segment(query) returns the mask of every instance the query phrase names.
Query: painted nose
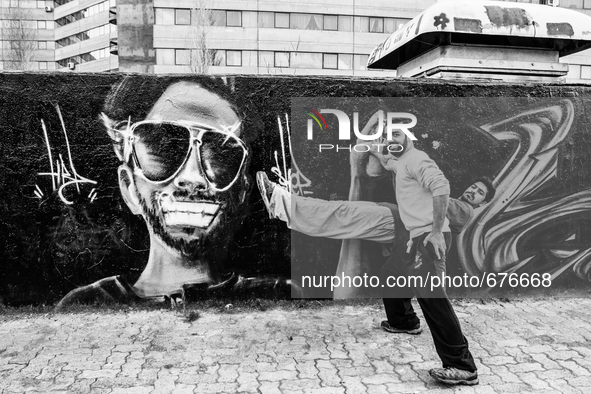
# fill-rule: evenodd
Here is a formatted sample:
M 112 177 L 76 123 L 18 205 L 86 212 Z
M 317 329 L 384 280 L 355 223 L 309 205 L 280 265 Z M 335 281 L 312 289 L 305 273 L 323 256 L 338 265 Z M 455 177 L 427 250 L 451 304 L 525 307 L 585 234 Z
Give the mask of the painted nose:
M 196 145 L 191 151 L 190 155 L 178 175 L 174 178 L 173 183 L 177 188 L 184 189 L 190 191 L 198 190 L 202 191 L 208 189 L 208 182 L 202 171 L 198 162 L 197 147 Z

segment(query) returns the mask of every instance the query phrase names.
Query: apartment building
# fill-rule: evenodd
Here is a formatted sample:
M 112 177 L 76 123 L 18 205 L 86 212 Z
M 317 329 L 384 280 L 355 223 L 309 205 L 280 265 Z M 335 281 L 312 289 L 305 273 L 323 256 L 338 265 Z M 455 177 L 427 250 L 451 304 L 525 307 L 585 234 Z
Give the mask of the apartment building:
M 96 72 L 118 70 L 117 47 L 116 0 L 60 0 L 56 1 L 38 0 L 0 0 L 0 25 L 2 36 L 2 49 L 0 61 L 0 70 L 21 70 L 38 71 L 55 70 Z
M 375 0 L 360 2 L 353 0 L 325 0 L 320 3 L 300 0 L 285 2 L 258 0 L 218 0 L 211 12 L 211 26 L 207 32 L 207 48 L 215 50 L 215 58 L 209 72 L 215 73 L 306 75 L 358 75 L 362 76 L 393 75 L 393 71 L 367 71 L 366 64 L 369 53 L 378 44 L 425 8 L 433 4 L 435 0 L 401 0 L 397 1 Z M 200 31 L 194 26 L 200 17 L 200 10 L 195 8 L 195 0 L 153 0 L 154 18 L 153 42 L 155 53 L 154 73 L 191 72 L 194 60 L 191 54 L 199 44 L 193 39 Z
M 158 73 L 198 73 L 205 63 L 210 74 L 242 74 L 396 76 L 393 70 L 367 70 L 366 62 L 373 48 L 404 24 L 438 0 L 369 0 L 365 2 L 354 0 L 323 0 L 314 2 L 303 0 L 284 2 L 263 0 L 38 0 L 1 0 L 2 51 L 1 68 L 6 69 L 14 68 L 9 59 L 15 45 L 10 40 L 10 27 L 14 25 L 15 10 L 25 10 L 24 26 L 34 32 L 36 45 L 27 68 L 32 70 L 91 71 L 124 71 Z M 569 63 L 568 82 L 591 82 L 591 52 L 587 51 L 563 58 L 561 62 Z M 591 0 L 560 0 L 559 6 L 591 14 Z M 557 0 L 520 0 L 533 3 L 544 2 L 556 5 Z

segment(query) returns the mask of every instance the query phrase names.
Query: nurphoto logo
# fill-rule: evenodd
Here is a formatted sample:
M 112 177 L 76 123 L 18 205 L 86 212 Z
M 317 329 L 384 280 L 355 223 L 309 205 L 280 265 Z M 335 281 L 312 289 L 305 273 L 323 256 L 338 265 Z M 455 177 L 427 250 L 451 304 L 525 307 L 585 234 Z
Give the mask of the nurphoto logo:
M 353 129 L 354 137 L 357 142 L 362 141 L 374 141 L 374 143 L 361 143 L 345 145 L 325 144 L 319 144 L 319 151 L 321 152 L 326 150 L 345 151 L 367 152 L 373 149 L 380 151 L 386 150 L 391 153 L 399 153 L 403 151 L 403 146 L 393 142 L 393 131 L 400 131 L 411 140 L 418 140 L 409 129 L 413 128 L 417 123 L 417 119 L 415 115 L 405 112 L 390 112 L 384 113 L 383 109 L 374 113 L 368 121 L 364 130 L 375 123 L 375 129 L 369 129 L 369 133 L 364 133 L 360 131 L 359 124 L 359 112 L 353 112 Z M 318 111 L 308 107 L 303 107 L 306 113 L 309 117 L 307 120 L 307 140 L 313 140 L 315 124 L 321 132 L 329 132 L 328 124 L 325 118 L 322 114 L 330 114 L 336 116 L 338 123 L 338 139 L 342 141 L 351 141 L 352 137 L 351 128 L 351 122 L 348 114 L 341 110 L 324 108 Z

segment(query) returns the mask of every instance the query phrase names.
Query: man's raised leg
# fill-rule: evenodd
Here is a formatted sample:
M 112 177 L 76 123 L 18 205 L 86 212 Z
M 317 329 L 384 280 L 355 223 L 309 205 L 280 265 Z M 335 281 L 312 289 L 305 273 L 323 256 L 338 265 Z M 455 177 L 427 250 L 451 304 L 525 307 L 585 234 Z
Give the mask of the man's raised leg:
M 394 221 L 390 209 L 370 201 L 331 201 L 294 195 L 277 184 L 268 180 L 267 175 L 260 171 L 257 175 L 257 183 L 271 217 L 277 218 L 287 223 L 290 228 L 310 236 L 337 239 L 359 239 L 388 244 L 393 244 L 395 230 Z

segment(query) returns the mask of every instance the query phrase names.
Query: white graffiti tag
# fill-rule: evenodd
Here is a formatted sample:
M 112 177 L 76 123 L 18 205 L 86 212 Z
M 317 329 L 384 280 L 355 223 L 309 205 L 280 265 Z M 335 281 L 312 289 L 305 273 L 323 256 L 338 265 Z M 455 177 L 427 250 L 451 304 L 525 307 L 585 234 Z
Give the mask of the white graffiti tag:
M 305 189 L 311 187 L 311 182 L 299 169 L 295 161 L 292 149 L 290 129 L 289 126 L 289 118 L 287 114 L 285 114 L 285 118 L 289 153 L 291 157 L 291 167 L 288 168 L 286 157 L 285 141 L 282 122 L 280 116 L 277 117 L 281 141 L 282 157 L 281 156 L 282 162 L 280 165 L 277 151 L 274 152 L 275 166 L 271 168 L 271 172 L 275 174 L 278 178 L 278 183 L 292 193 L 303 196 L 312 194 L 313 192 Z
M 75 168 L 72 157 L 68 136 L 63 118 L 59 107 L 56 103 L 55 108 L 59 117 L 66 144 L 69 169 L 61 153 L 58 154 L 58 158 L 54 162 L 52 154 L 52 150 L 48 136 L 47 128 L 43 119 L 41 121 L 41 125 L 43 132 L 48 153 L 50 171 L 37 173 L 40 176 L 47 176 L 51 178 L 53 192 L 57 191 L 59 197 L 64 204 L 71 206 L 74 202 L 65 197 L 64 193 L 65 189 L 75 186 L 79 195 L 81 193 L 80 184 L 87 184 L 96 185 L 97 182 L 84 177 L 78 174 Z M 44 194 L 39 186 L 35 185 L 34 195 L 39 199 L 43 199 Z M 97 196 L 96 188 L 92 188 L 87 197 L 92 203 Z

